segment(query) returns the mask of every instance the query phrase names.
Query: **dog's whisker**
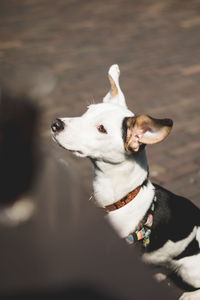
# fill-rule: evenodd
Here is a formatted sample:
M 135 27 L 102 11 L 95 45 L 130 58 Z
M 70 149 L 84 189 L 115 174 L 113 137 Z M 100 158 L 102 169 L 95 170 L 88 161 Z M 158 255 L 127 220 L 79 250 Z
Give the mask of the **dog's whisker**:
M 94 97 L 92 95 L 92 99 L 87 101 L 86 106 L 90 106 L 91 105 L 96 104 Z
M 92 96 L 92 104 L 96 104 L 95 101 L 94 96 Z

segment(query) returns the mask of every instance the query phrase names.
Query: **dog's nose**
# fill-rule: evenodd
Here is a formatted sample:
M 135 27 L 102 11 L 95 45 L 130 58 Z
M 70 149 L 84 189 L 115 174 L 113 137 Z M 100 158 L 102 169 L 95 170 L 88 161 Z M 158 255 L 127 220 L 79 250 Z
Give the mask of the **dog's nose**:
M 53 132 L 58 132 L 63 130 L 65 125 L 63 121 L 57 118 L 56 120 L 52 122 L 51 128 Z

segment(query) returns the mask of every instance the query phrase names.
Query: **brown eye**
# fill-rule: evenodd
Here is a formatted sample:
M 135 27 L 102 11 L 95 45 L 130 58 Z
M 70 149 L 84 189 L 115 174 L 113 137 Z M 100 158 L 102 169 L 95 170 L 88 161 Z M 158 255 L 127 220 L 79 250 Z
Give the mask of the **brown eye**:
M 98 131 L 102 133 L 107 134 L 107 132 L 103 125 L 98 125 L 97 127 Z

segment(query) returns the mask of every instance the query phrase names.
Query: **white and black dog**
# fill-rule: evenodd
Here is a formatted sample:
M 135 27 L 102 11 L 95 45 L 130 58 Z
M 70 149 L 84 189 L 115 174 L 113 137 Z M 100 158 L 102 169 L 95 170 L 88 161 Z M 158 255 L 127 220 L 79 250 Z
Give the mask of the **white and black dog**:
M 148 177 L 148 165 L 145 150 L 145 145 L 159 142 L 166 138 L 172 129 L 173 122 L 169 119 L 155 119 L 147 115 L 136 116 L 127 108 L 124 96 L 119 86 L 119 65 L 111 65 L 108 74 L 111 85 L 111 89 L 104 98 L 102 103 L 90 105 L 87 110 L 81 117 L 56 119 L 51 125 L 53 139 L 61 146 L 79 156 L 90 158 L 94 166 L 94 178 L 93 185 L 96 204 L 107 211 L 106 217 L 115 229 L 121 238 L 132 244 L 136 241 L 140 241 L 144 249 L 142 258 L 147 262 L 164 266 L 178 274 L 184 282 L 195 288 L 195 291 L 184 293 L 180 299 L 200 299 L 200 210 L 188 200 L 174 194 L 155 184 L 151 183 Z

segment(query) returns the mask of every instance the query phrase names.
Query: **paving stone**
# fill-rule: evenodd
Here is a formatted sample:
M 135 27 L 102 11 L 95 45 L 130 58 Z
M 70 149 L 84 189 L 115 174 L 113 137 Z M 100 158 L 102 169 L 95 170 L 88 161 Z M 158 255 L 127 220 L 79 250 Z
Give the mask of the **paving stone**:
M 200 144 L 199 137 L 200 120 L 199 116 L 200 108 L 200 89 L 199 85 L 200 77 L 200 17 L 200 2 L 195 0 L 187 1 L 164 1 L 158 0 L 142 1 L 123 0 L 99 1 L 60 0 L 56 1 L 50 0 L 1 0 L 0 7 L 0 82 L 14 95 L 26 94 L 41 108 L 40 133 L 40 139 L 44 152 L 53 148 L 48 127 L 52 120 L 58 116 L 76 116 L 82 114 L 88 104 L 94 101 L 99 102 L 107 92 L 109 85 L 107 79 L 107 72 L 110 65 L 117 62 L 121 70 L 121 86 L 126 96 L 128 105 L 136 114 L 145 113 L 158 118 L 173 118 L 174 126 L 171 134 L 164 142 L 156 145 L 148 146 L 147 150 L 152 179 L 175 192 L 189 197 L 196 205 L 200 206 L 199 189 Z M 92 188 L 92 168 L 86 160 L 79 160 L 61 149 L 58 155 L 78 169 L 89 198 Z
M 198 1 L 190 1 L 190 6 L 187 2 L 171 1 L 163 3 L 159 0 L 146 2 L 142 1 L 138 2 L 129 0 L 122 3 L 122 0 L 106 2 L 105 0 L 100 4 L 88 0 L 81 3 L 75 0 L 71 1 L 60 1 L 56 3 L 51 0 L 26 1 L 8 1 L 2 0 L 0 14 L 1 23 L 0 32 L 1 39 L 0 46 L 0 81 L 11 91 L 18 94 L 27 93 L 32 96 L 43 110 L 43 117 L 41 121 L 41 135 L 46 141 L 51 137 L 48 133 L 49 124 L 57 115 L 75 116 L 83 113 L 88 103 L 101 101 L 109 87 L 106 76 L 109 66 L 113 63 L 119 63 L 121 70 L 121 86 L 126 96 L 129 107 L 136 113 L 147 113 L 156 117 L 171 117 L 174 121 L 174 128 L 168 139 L 161 144 L 153 146 L 148 150 L 149 162 L 161 170 L 165 169 L 160 179 L 163 183 L 172 181 L 182 172 L 176 167 L 186 163 L 184 174 L 192 172 L 190 168 L 199 160 L 199 134 L 200 120 L 199 81 L 200 77 L 199 70 L 200 53 L 199 20 L 200 5 Z M 86 186 L 90 189 L 91 183 L 86 181 Z M 91 177 L 85 174 L 84 178 Z M 79 162 L 81 166 L 86 163 Z

